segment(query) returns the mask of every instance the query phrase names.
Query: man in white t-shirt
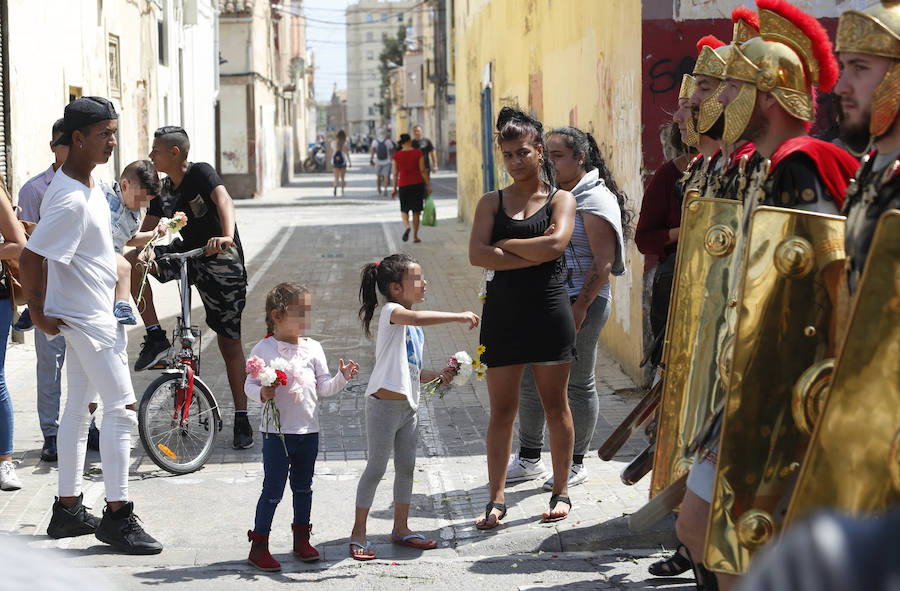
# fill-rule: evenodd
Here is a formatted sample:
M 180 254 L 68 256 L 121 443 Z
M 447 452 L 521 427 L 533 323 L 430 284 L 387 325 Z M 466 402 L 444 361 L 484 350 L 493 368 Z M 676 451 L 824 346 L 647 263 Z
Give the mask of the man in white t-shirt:
M 128 554 L 157 554 L 163 546 L 142 530 L 128 498 L 128 473 L 132 427 L 136 425 L 135 398 L 128 366 L 125 331 L 113 314 L 113 299 L 117 273 L 110 226 L 109 206 L 97 180 L 91 175 L 95 165 L 107 162 L 116 144 L 117 115 L 110 101 L 99 97 L 83 97 L 71 102 L 64 111 L 64 133 L 53 143 L 70 146 L 68 156 L 51 181 L 40 206 L 40 219 L 20 259 L 22 281 L 34 326 L 51 336 L 64 334 L 68 349 L 66 406 L 60 421 L 58 433 L 59 496 L 53 505 L 48 536 L 60 538 L 90 534 Z M 103 429 L 99 440 L 107 504 L 101 520 L 89 513 L 83 504 L 82 481 L 87 435 L 91 418 L 88 406 L 98 394 L 103 403 Z M 47 262 L 47 281 L 44 287 L 43 262 Z
M 377 187 L 379 195 L 382 195 L 382 187 L 384 187 L 384 194 L 387 195 L 392 169 L 392 156 L 395 149 L 395 144 L 387 135 L 383 130 L 379 130 L 377 138 L 372 144 L 370 155 L 370 163 L 376 166 Z

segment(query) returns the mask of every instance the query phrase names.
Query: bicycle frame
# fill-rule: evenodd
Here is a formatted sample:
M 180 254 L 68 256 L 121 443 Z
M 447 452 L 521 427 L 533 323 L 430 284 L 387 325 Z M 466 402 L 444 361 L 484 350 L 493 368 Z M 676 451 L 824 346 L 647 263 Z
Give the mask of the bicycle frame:
M 194 347 L 199 339 L 195 336 L 191 321 L 191 291 L 188 276 L 188 259 L 202 254 L 204 249 L 199 248 L 176 255 L 169 255 L 169 258 L 178 258 L 180 265 L 180 281 L 179 288 L 181 299 L 181 314 L 178 319 L 178 325 L 175 332 L 174 339 L 180 342 L 181 348 L 173 363 L 174 368 L 163 372 L 180 374 L 181 378 L 176 393 L 176 403 L 172 419 L 177 420 L 182 428 L 188 419 L 189 411 L 193 396 L 195 380 L 199 380 L 199 344 L 197 344 L 198 353 L 194 353 Z M 222 430 L 222 421 L 217 402 L 212 395 L 215 402 L 214 411 L 218 430 Z

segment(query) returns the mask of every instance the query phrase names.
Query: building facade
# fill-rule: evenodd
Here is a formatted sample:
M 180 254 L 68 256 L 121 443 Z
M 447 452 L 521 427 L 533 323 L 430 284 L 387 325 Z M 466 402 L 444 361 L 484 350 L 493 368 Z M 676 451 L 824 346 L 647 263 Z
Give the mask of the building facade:
M 298 112 L 308 112 L 305 102 L 310 90 L 298 80 L 307 73 L 307 68 L 297 58 L 305 54 L 305 47 L 292 47 L 293 42 L 304 44 L 304 36 L 297 33 L 297 26 L 302 27 L 302 2 L 298 0 L 219 0 L 219 37 L 221 50 L 218 122 L 219 138 L 217 165 L 225 185 L 234 197 L 253 197 L 267 190 L 287 183 L 297 164 L 294 150 L 299 144 L 296 134 L 305 132 L 309 126 L 298 122 Z
M 640 170 L 641 155 L 640 130 L 641 5 L 631 0 L 607 0 L 586 5 L 572 0 L 551 3 L 535 0 L 471 0 L 455 3 L 457 119 L 470 123 L 457 129 L 459 214 L 470 221 L 481 194 L 509 184 L 494 137 L 495 117 L 503 105 L 517 105 L 543 121 L 545 129 L 572 124 L 593 134 L 619 186 L 627 193 L 632 209 L 639 210 L 641 197 Z M 600 338 L 604 345 L 632 378 L 639 381 L 642 352 L 641 276 L 644 262 L 632 243 L 626 247 L 626 275 L 612 278 L 613 310 Z
M 119 114 L 118 145 L 110 162 L 96 169 L 99 176 L 113 180 L 129 162 L 147 157 L 155 128 L 166 123 L 186 126 L 192 138 L 192 156 L 213 159 L 215 138 L 214 120 L 217 80 L 215 68 L 216 44 L 216 0 L 106 0 L 46 0 L 39 2 L 2 1 L 2 41 L 4 64 L 2 95 L 5 115 L 2 126 L 4 160 L 0 164 L 13 197 L 30 177 L 44 170 L 52 160 L 49 145 L 52 123 L 62 116 L 65 105 L 78 96 L 98 95 L 111 98 Z M 36 52 L 35 31 L 45 40 Z
M 385 100 L 382 94 L 379 56 L 384 48 L 384 39 L 397 36 L 399 27 L 407 25 L 411 20 L 414 6 L 419 3 L 409 0 L 394 1 L 374 0 L 361 0 L 346 9 L 347 85 L 348 134 L 375 135 L 378 128 L 390 114 L 382 111 Z

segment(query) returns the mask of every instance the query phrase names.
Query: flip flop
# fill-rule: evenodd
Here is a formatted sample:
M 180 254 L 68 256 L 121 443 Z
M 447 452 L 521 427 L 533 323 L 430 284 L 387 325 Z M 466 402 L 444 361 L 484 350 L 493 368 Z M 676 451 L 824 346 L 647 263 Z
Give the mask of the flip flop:
M 572 504 L 569 498 L 556 494 L 551 496 L 549 504 L 550 511 L 548 512 L 547 517 L 542 516 L 542 522 L 547 523 L 559 521 L 566 519 L 568 516 L 568 510 L 565 515 L 554 516 L 550 516 L 558 503 L 564 503 L 568 505 L 571 512 Z
M 507 512 L 505 504 L 501 503 L 492 502 L 487 503 L 484 516 L 485 520 L 482 525 L 475 524 L 475 527 L 480 530 L 485 530 L 492 529 L 498 526 L 500 522 L 505 516 Z M 501 513 L 495 520 L 494 525 L 488 525 L 491 513 L 494 508 L 500 509 Z
M 401 537 L 392 532 L 391 537 L 394 544 L 405 546 L 422 550 L 429 550 L 437 547 L 437 541 L 426 539 L 424 535 L 416 533 Z
M 351 541 L 349 544 L 350 550 L 350 554 L 353 559 L 361 561 L 368 561 L 376 558 L 375 552 L 371 550 L 372 543 L 367 541 L 365 545 L 360 543 Z M 367 553 L 364 554 L 356 554 L 352 551 L 354 546 L 361 548 Z

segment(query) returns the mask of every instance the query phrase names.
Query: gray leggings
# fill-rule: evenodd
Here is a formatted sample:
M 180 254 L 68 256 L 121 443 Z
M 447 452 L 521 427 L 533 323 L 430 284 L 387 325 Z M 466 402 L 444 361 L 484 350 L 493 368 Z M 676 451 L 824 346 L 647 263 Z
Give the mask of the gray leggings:
M 410 407 L 408 400 L 391 400 L 375 398 L 368 396 L 365 407 L 368 450 L 368 462 L 358 484 L 356 502 L 356 507 L 367 509 L 371 507 L 378 484 L 384 475 L 393 448 L 394 454 L 394 504 L 409 504 L 411 499 L 416 455 L 417 431 L 417 412 Z
M 573 454 L 583 456 L 587 451 L 594 432 L 599 412 L 599 401 L 596 388 L 594 370 L 598 340 L 602 329 L 608 319 L 610 311 L 609 301 L 598 296 L 589 307 L 581 328 L 577 334 L 576 343 L 577 359 L 571 363 L 568 387 L 568 400 L 573 419 L 575 438 Z M 520 389 L 520 400 L 518 412 L 520 447 L 540 450 L 543 446 L 545 415 L 535 383 L 531 366 L 525 368 Z

